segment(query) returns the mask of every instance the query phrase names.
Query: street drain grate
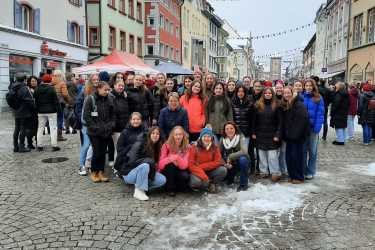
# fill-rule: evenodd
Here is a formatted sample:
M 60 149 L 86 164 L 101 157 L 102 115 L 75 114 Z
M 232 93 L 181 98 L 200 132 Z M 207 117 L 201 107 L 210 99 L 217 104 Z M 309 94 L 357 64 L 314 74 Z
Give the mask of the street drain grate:
M 55 157 L 53 158 L 47 158 L 42 160 L 43 163 L 57 163 L 64 162 L 70 159 L 66 157 Z

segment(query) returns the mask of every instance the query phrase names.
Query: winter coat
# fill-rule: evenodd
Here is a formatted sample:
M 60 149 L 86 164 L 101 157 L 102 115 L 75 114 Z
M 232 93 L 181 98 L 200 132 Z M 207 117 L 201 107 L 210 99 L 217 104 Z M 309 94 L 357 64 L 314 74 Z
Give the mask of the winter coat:
M 228 121 L 233 121 L 233 114 L 231 102 L 227 97 L 223 96 L 211 96 L 210 100 L 209 98 L 208 104 L 206 108 L 206 115 L 207 123 L 211 124 L 213 132 L 216 134 L 222 134 L 223 132 L 223 128 L 224 124 Z
M 333 99 L 331 107 L 331 117 L 330 126 L 334 128 L 346 128 L 347 126 L 347 118 L 349 110 L 349 96 L 346 90 L 341 90 L 337 92 L 336 92 Z
M 202 101 L 199 97 L 199 96 L 194 95 L 188 100 L 186 99 L 186 95 L 183 95 L 180 99 L 180 103 L 183 108 L 187 111 L 189 123 L 189 132 L 192 133 L 199 133 L 206 123 L 205 110 L 206 101 L 204 100 Z
M 74 107 L 73 111 L 76 117 L 80 119 L 81 119 L 82 126 L 83 125 L 85 125 L 85 122 L 83 118 L 83 109 L 85 97 L 85 95 L 84 91 L 81 91 L 76 97 L 74 101 Z
M 119 93 L 114 90 L 111 93 L 113 96 L 115 119 L 115 125 L 114 132 L 119 133 L 124 129 L 129 121 L 130 114 L 128 101 L 127 94 L 126 92 Z
M 317 103 L 313 100 L 312 95 L 313 94 L 308 93 L 304 93 L 303 96 L 303 101 L 306 108 L 308 112 L 310 123 L 311 132 L 317 134 L 319 133 L 322 127 L 324 122 L 324 118 L 325 110 L 324 101 L 322 97 L 320 97 L 320 101 Z
M 67 85 L 64 81 L 59 81 L 55 82 L 52 82 L 53 86 L 54 85 L 57 95 L 59 99 L 59 102 L 65 104 L 69 104 L 71 101 L 71 99 L 68 92 Z
M 364 92 L 364 93 L 360 95 L 358 111 L 358 115 L 359 117 L 358 122 L 363 125 L 364 124 L 366 124 L 375 125 L 375 110 L 369 110 L 368 107 L 368 103 L 370 99 L 374 99 L 375 98 L 375 94 L 372 92 Z
M 277 150 L 280 146 L 281 141 L 282 123 L 281 109 L 278 107 L 274 110 L 272 110 L 271 103 L 266 101 L 265 107 L 263 111 L 260 111 L 259 108 L 256 108 L 254 116 L 252 128 L 253 132 L 256 136 L 256 144 L 258 149 L 263 150 Z M 277 142 L 272 139 L 275 137 L 279 138 L 279 141 Z
M 254 108 L 253 103 L 250 102 L 250 100 L 241 101 L 238 97 L 234 97 L 232 100 L 233 117 L 234 121 L 237 125 L 246 138 L 247 137 L 251 136 L 250 135 L 253 116 L 254 112 Z
M 167 106 L 167 102 L 165 99 L 165 98 L 164 94 L 162 90 L 158 85 L 155 85 L 151 88 L 150 93 L 152 94 L 153 100 L 153 119 L 157 119 L 159 116 L 160 112 L 163 108 Z
M 224 138 L 222 137 L 219 144 L 220 146 L 220 150 L 222 157 L 224 160 L 225 161 L 230 160 L 233 164 L 242 156 L 247 157 L 249 160 L 248 149 L 248 145 L 246 144 L 246 140 L 244 136 L 245 135 L 240 134 L 240 139 L 237 145 L 233 148 L 226 149 L 223 143 Z
M 355 87 L 351 87 L 349 91 L 349 115 L 354 116 L 357 114 L 358 107 L 359 93 L 358 89 Z
M 282 135 L 283 140 L 287 142 L 298 143 L 304 143 L 310 134 L 310 122 L 309 115 L 307 111 L 306 107 L 303 102 L 301 102 L 299 98 L 294 98 L 291 104 L 291 107 L 287 110 L 283 110 L 282 113 L 283 118 Z
M 171 151 L 170 147 L 168 143 L 165 143 L 162 147 L 160 155 L 160 158 L 158 166 L 158 171 L 160 172 L 164 170 L 165 166 L 175 161 L 177 162 L 177 167 L 181 170 L 185 170 L 188 168 L 189 152 L 189 148 L 184 152 L 180 152 L 174 153 L 176 152 Z
M 19 106 L 18 109 L 14 110 L 14 117 L 17 118 L 30 118 L 34 116 L 36 111 L 36 107 L 34 97 L 32 93 L 25 83 L 23 82 L 16 82 L 11 85 L 11 88 L 15 89 L 17 102 Z
M 67 82 L 67 88 L 68 94 L 70 98 L 71 102 L 74 102 L 72 103 L 73 105 L 76 98 L 79 93 L 80 90 L 79 89 L 78 85 L 74 84 L 73 82 L 69 82 L 68 84 Z
M 60 109 L 60 106 L 57 94 L 55 89 L 52 85 L 41 83 L 35 91 L 34 93 L 35 103 L 37 108 L 37 112 L 40 114 L 44 114 L 55 113 Z
M 87 131 L 88 135 L 93 136 L 99 137 L 106 138 L 110 137 L 113 132 L 115 125 L 115 115 L 114 108 L 113 97 L 109 96 L 101 96 L 97 93 L 86 97 L 85 104 L 83 110 L 83 118 L 87 127 Z M 94 106 L 93 99 L 96 101 Z M 96 105 L 96 110 L 94 109 Z
M 145 157 L 143 148 L 145 144 L 147 136 L 147 132 L 146 127 L 142 125 L 136 128 L 129 125 L 121 132 L 117 145 L 117 154 L 116 161 L 114 167 L 117 171 L 118 170 L 120 175 L 123 176 L 127 175 L 132 170 L 141 164 L 141 160 Z
M 149 118 L 151 121 L 154 117 L 153 118 L 154 112 L 154 100 L 149 90 L 145 89 L 143 91 L 138 88 L 131 87 L 127 89 L 128 99 L 129 108 L 130 112 L 129 113 L 137 112 L 141 113 L 143 120 L 148 122 Z
M 185 109 L 181 107 L 178 107 L 177 110 L 173 111 L 168 107 L 166 107 L 161 110 L 159 117 L 158 124 L 161 131 L 161 133 L 164 138 L 168 138 L 169 135 L 172 129 L 176 126 L 182 126 L 186 132 L 188 132 L 189 126 L 188 115 Z
M 330 104 L 332 101 L 333 92 L 328 88 L 324 86 L 320 85 L 318 87 L 319 93 L 323 99 L 325 108 L 325 112 L 328 112 L 328 108 Z
M 189 158 L 188 168 L 191 173 L 199 178 L 204 181 L 210 180 L 206 173 L 207 171 L 211 171 L 216 169 L 224 164 L 221 156 L 220 149 L 216 145 L 212 144 L 209 150 L 200 147 L 196 145 L 191 145 L 189 152 Z

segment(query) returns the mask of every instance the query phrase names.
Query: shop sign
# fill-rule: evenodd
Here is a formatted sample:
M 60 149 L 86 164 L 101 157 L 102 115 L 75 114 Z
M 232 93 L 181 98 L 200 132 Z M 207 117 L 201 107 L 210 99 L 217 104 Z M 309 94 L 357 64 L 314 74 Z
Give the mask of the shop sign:
M 47 41 L 43 41 L 42 45 L 41 46 L 41 54 L 46 55 L 60 57 L 65 57 L 67 54 L 68 53 L 57 50 L 54 50 L 49 48 L 48 43 Z
M 50 61 L 46 61 L 46 66 L 49 68 L 58 68 L 60 65 L 60 63 L 52 60 L 48 60 Z
M 9 56 L 9 63 L 15 65 L 13 64 L 24 65 L 32 65 L 33 63 L 32 59 L 28 57 L 20 56 Z

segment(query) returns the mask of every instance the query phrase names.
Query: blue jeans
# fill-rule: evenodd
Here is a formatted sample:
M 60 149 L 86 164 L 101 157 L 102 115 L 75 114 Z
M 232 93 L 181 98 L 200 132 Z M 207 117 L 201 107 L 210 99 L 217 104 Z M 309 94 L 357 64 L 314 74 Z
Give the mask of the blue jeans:
M 319 135 L 315 133 L 311 133 L 307 140 L 306 141 L 303 146 L 303 156 L 304 174 L 306 175 L 310 175 L 315 176 L 316 172 L 317 152 L 318 149 Z M 308 156 L 308 161 L 307 159 Z
M 64 123 L 64 112 L 62 107 L 60 112 L 59 110 L 57 113 L 57 128 L 59 129 L 63 129 Z
M 347 135 L 346 139 L 352 139 L 354 136 L 354 120 L 355 116 L 349 115 L 348 114 L 347 127 Z
M 89 136 L 87 134 L 87 127 L 85 126 L 83 126 L 81 131 L 82 133 L 82 144 L 80 148 L 80 166 L 85 166 L 85 163 L 87 155 L 88 149 L 89 151 L 90 143 Z
M 372 136 L 372 126 L 368 124 L 364 123 L 366 124 L 362 124 L 363 132 L 363 143 L 366 143 L 367 144 L 371 142 Z
M 166 180 L 165 176 L 158 172 L 156 172 L 154 180 L 149 182 L 149 180 L 148 176 L 150 168 L 149 164 L 145 163 L 144 163 L 131 170 L 126 176 L 122 176 L 126 184 L 134 184 L 136 188 L 145 191 L 163 186 L 166 182 Z
M 286 161 L 286 143 L 287 142 L 283 141 L 280 148 L 279 161 L 280 170 L 282 174 L 286 174 L 288 173 Z
M 282 173 L 281 173 L 279 165 L 279 149 L 273 150 L 263 150 L 259 149 L 259 164 L 260 172 L 263 174 L 269 174 L 277 176 L 281 176 Z
M 248 186 L 249 171 L 250 167 L 250 162 L 247 156 L 240 156 L 231 169 L 227 169 L 227 174 L 226 179 L 228 184 L 232 184 L 237 173 L 238 172 L 240 172 L 240 185 L 243 186 Z
M 337 142 L 341 142 L 344 143 L 345 141 L 345 129 L 343 128 L 337 128 L 335 129 L 336 133 L 336 140 Z

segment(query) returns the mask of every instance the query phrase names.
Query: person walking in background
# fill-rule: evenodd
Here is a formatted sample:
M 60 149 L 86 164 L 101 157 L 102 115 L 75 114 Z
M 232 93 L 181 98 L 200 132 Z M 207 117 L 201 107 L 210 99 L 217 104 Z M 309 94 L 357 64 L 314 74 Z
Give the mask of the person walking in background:
M 348 91 L 349 97 L 349 109 L 347 125 L 347 134 L 346 139 L 349 140 L 354 140 L 354 122 L 356 114 L 357 114 L 358 108 L 359 92 L 357 88 L 355 83 L 352 83 L 349 88 L 349 93 Z
M 365 84 L 363 87 L 363 93 L 360 95 L 359 104 L 358 110 L 359 124 L 361 124 L 363 129 L 363 143 L 366 147 L 367 146 L 371 143 L 372 135 L 374 131 L 372 129 L 375 123 L 375 94 L 372 92 L 373 86 L 369 84 Z
M 28 125 L 27 142 L 27 148 L 31 149 L 35 149 L 35 147 L 33 144 L 33 139 L 34 137 L 36 141 L 38 126 L 38 116 L 36 108 L 36 105 L 33 110 L 31 120 L 30 119 L 30 124 Z M 38 78 L 35 76 L 30 76 L 27 80 L 27 86 L 32 95 L 32 96 L 34 100 L 34 93 L 36 89 L 38 86 Z M 34 101 L 34 106 L 35 104 L 35 99 Z
M 67 105 L 71 102 L 67 88 L 67 85 L 65 81 L 65 78 L 61 70 L 55 70 L 53 71 L 52 80 L 52 84 L 55 88 L 58 98 L 60 106 L 60 108 L 57 113 L 57 128 L 58 126 L 57 135 L 57 140 L 60 141 L 66 141 L 67 139 L 62 136 L 62 132 L 64 125 L 64 110 Z
M 315 77 L 315 79 L 314 79 L 318 85 L 319 93 L 323 99 L 325 108 L 324 117 L 323 131 L 322 140 L 325 141 L 326 141 L 328 130 L 328 112 L 329 106 L 332 100 L 332 97 L 333 93 L 330 89 L 325 86 L 326 82 L 324 79 L 319 79 L 319 77 Z
M 341 146 L 345 145 L 345 138 L 346 140 L 345 131 L 347 127 L 347 122 L 349 110 L 350 103 L 349 96 L 344 83 L 340 82 L 335 84 L 335 92 L 332 103 L 331 110 L 331 116 L 330 127 L 335 128 L 336 134 L 336 140 L 331 143 L 337 145 L 341 145 Z
M 47 122 L 49 122 L 51 143 L 53 151 L 57 151 L 61 149 L 57 145 L 57 114 L 61 109 L 59 100 L 55 88 L 51 85 L 52 79 L 51 75 L 45 74 L 42 78 L 42 82 L 35 91 L 34 94 L 35 102 L 38 114 L 38 118 L 39 124 L 38 123 L 37 142 L 37 150 L 42 152 L 43 148 L 42 137 Z
M 68 74 L 67 77 L 67 88 L 70 102 L 66 105 L 65 113 L 68 114 L 72 112 L 73 112 L 74 106 L 74 101 L 76 98 L 79 92 L 79 88 L 80 84 L 79 81 L 80 79 L 78 75 L 77 76 L 74 74 Z M 65 119 L 65 134 L 70 134 L 70 128 L 71 124 L 69 124 L 69 119 Z M 72 134 L 76 134 L 77 133 L 76 129 L 73 128 L 72 130 Z M 65 118 L 67 117 L 65 114 Z

